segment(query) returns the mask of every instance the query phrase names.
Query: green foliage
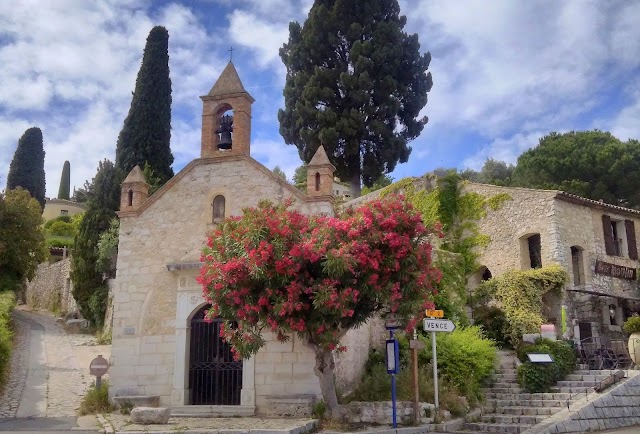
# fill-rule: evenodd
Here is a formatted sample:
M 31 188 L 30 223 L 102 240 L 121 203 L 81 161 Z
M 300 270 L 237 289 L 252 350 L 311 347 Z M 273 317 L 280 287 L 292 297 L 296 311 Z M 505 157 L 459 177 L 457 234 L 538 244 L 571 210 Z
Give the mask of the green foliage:
M 461 392 L 472 404 L 481 398 L 481 390 L 493 373 L 497 358 L 497 352 L 495 343 L 484 336 L 481 328 L 477 326 L 458 328 L 450 333 L 437 333 L 437 344 L 438 368 L 441 378 Z M 425 345 L 425 349 L 421 350 L 420 357 L 423 361 L 431 360 L 431 345 Z M 430 338 L 426 338 L 424 343 L 428 343 Z
M 508 324 L 504 312 L 496 306 L 481 305 L 474 308 L 474 324 L 481 326 L 486 337 L 494 341 L 500 348 L 511 348 L 511 344 L 508 335 Z
M 327 409 L 326 402 L 325 404 L 324 400 L 320 400 L 313 405 L 312 410 L 312 416 L 317 419 L 324 419 Z
M 15 288 L 10 288 L 1 292 L 0 293 L 0 390 L 3 390 L 6 382 L 10 360 L 12 345 L 11 314 L 16 302 L 15 297 Z M 0 283 L 0 288 L 2 288 L 2 283 Z
M 49 220 L 44 223 L 44 228 L 48 230 L 51 226 L 53 224 L 57 222 L 72 223 L 72 217 L 68 215 L 61 215 L 59 216 L 58 216 L 53 219 Z
M 44 164 L 45 154 L 43 146 L 43 138 L 41 130 L 35 126 L 26 130 L 18 142 L 17 148 L 11 163 L 7 179 L 7 190 L 12 190 L 21 187 L 30 193 L 30 195 L 38 201 L 42 210 L 45 204 L 45 177 Z
M 426 117 L 418 119 L 420 111 L 427 104 L 427 95 L 432 86 L 432 75 L 427 72 L 431 57 L 430 53 L 421 54 L 417 35 L 409 35 L 403 30 L 407 17 L 401 16 L 397 0 L 381 0 L 374 2 L 330 2 L 317 0 L 313 5 L 303 26 L 296 22 L 291 22 L 289 41 L 280 49 L 280 56 L 287 70 L 284 94 L 286 107 L 278 112 L 280 131 L 286 143 L 297 146 L 301 159 L 308 163 L 322 142 L 340 179 L 350 180 L 354 196 L 360 195 L 360 178 L 366 186 L 370 186 L 385 173 L 391 173 L 398 162 L 406 162 L 412 149 L 406 144 L 419 135 L 427 121 Z
M 465 401 L 475 405 L 481 397 L 482 388 L 492 375 L 497 355 L 493 342 L 483 337 L 479 327 L 469 327 L 464 329 L 458 329 L 451 333 L 437 335 L 438 360 L 441 400 L 443 408 L 450 410 L 456 417 L 467 412 L 468 406 Z M 362 381 L 350 399 L 358 401 L 372 401 L 391 400 L 390 376 L 386 372 L 384 356 L 382 351 L 371 350 Z M 422 402 L 434 402 L 434 389 L 432 375 L 430 338 L 419 336 L 425 343 L 425 349 L 419 351 L 419 394 Z M 412 380 L 410 366 L 408 342 L 406 338 L 400 338 L 400 372 L 397 376 L 397 396 L 399 400 L 412 400 Z
M 507 193 L 499 193 L 485 200 L 490 209 L 494 210 L 495 211 L 501 208 L 504 202 L 508 200 L 512 200 L 512 197 Z
M 307 165 L 302 165 L 295 169 L 293 180 L 295 187 L 304 192 L 306 192 L 307 188 Z
M 74 253 L 72 257 L 71 277 L 74 283 L 73 288 L 73 295 L 84 318 L 88 319 L 93 325 L 101 325 L 104 319 L 108 292 L 104 283 L 102 273 L 97 269 L 98 251 L 98 243 L 101 234 L 108 229 L 118 207 L 120 190 L 118 171 L 110 161 L 104 160 L 99 163 L 98 170 L 88 190 L 88 199 L 87 206 L 84 216 L 80 222 L 79 229 L 74 242 Z
M 540 393 L 549 392 L 552 386 L 563 379 L 575 369 L 577 360 L 574 349 L 568 343 L 560 341 L 553 341 L 546 339 L 539 339 L 533 344 L 521 344 L 517 351 L 519 359 L 524 363 L 518 367 L 518 382 L 527 393 Z M 550 354 L 553 362 L 541 364 L 529 362 L 526 353 L 537 353 Z
M 460 173 L 461 178 L 472 182 L 504 186 L 513 186 L 513 174 L 515 167 L 502 161 L 491 159 L 493 158 L 488 158 L 479 172 L 472 169 L 467 169 L 461 172 Z
M 62 248 L 66 247 L 71 249 L 74 245 L 75 237 L 51 236 L 46 236 L 46 248 Z
M 503 202 L 509 199 L 508 195 L 501 194 L 486 198 L 474 192 L 465 193 L 461 191 L 461 176 L 454 170 L 442 171 L 440 178 L 429 175 L 423 178 L 405 178 L 383 189 L 381 193 L 381 198 L 393 192 L 401 192 L 406 198 L 421 214 L 423 223 L 429 227 L 440 227 L 443 232 L 443 242 L 436 254 L 436 264 L 444 276 L 438 286 L 438 294 L 435 299 L 437 307 L 445 310 L 446 317 L 466 323 L 466 315 L 463 310 L 467 300 L 466 283 L 468 276 L 477 271 L 480 265 L 477 261 L 479 249 L 487 245 L 490 240 L 488 236 L 480 233 L 476 221 L 485 216 L 489 209 L 499 209 Z M 445 255 L 443 251 L 452 253 L 458 256 Z M 432 188 L 424 188 L 425 184 L 431 184 Z
M 58 199 L 64 199 L 69 200 L 70 196 L 70 161 L 65 161 L 63 165 L 63 169 L 61 177 L 58 195 Z
M 362 195 L 365 195 L 391 185 L 393 182 L 393 178 L 389 175 L 385 174 L 376 180 L 371 187 L 365 186 L 362 190 Z
M 107 381 L 103 381 L 101 387 L 97 388 L 93 384 L 89 389 L 81 402 L 79 410 L 79 414 L 82 415 L 104 413 L 108 413 L 113 411 L 113 406 L 110 404 L 108 395 L 109 385 Z
M 69 223 L 62 221 L 54 221 L 47 229 L 48 234 L 55 236 L 71 237 L 75 236 L 76 228 L 73 223 Z
M 96 265 L 99 272 L 109 275 L 111 277 L 115 277 L 115 260 L 117 256 L 119 237 L 119 219 L 114 217 L 111 221 L 108 229 L 100 235 L 97 247 L 97 260 Z
M 636 140 L 621 141 L 609 133 L 597 130 L 580 132 L 552 133 L 540 139 L 539 145 L 520 155 L 513 176 L 516 185 L 533 188 L 557 189 L 595 200 L 602 200 L 607 203 L 634 208 L 640 207 L 640 191 L 637 187 L 640 183 L 640 143 Z
M 5 275 L 18 282 L 24 279 L 33 279 L 37 265 L 46 259 L 45 239 L 42 224 L 41 209 L 39 203 L 24 189 L 19 187 L 14 190 L 10 190 L 0 193 L 0 275 Z
M 162 185 L 174 175 L 171 166 L 174 160 L 170 147 L 171 125 L 171 80 L 169 75 L 168 32 L 164 27 L 156 26 L 150 31 L 145 48 L 141 67 L 138 74 L 129 112 L 118 137 L 116 153 L 116 166 L 122 173 L 127 174 L 137 165 L 143 169 L 148 162 L 158 180 L 158 184 Z
M 112 341 L 112 332 L 110 331 L 107 333 L 98 332 L 96 336 L 96 341 L 97 345 L 111 345 Z
M 506 318 L 507 326 L 505 333 L 508 337 L 510 343 L 515 347 L 520 343 L 523 334 L 539 332 L 540 328 L 544 321 L 542 314 L 542 296 L 548 292 L 559 294 L 564 286 L 568 281 L 568 276 L 565 270 L 557 264 L 536 269 L 523 271 L 517 270 L 510 270 L 499 276 L 481 283 L 476 290 L 476 297 L 480 304 L 485 304 L 492 300 L 499 304 Z
M 145 180 L 149 185 L 149 189 L 148 194 L 151 195 L 160 188 L 163 184 L 162 179 L 158 176 L 157 176 L 155 172 L 149 164 L 148 162 L 145 162 L 143 170 L 143 175 Z
M 624 331 L 629 334 L 636 333 L 640 333 L 640 317 L 631 317 L 624 323 L 623 327 Z
M 273 170 L 273 172 L 275 175 L 288 182 L 286 174 L 278 165 L 276 165 Z

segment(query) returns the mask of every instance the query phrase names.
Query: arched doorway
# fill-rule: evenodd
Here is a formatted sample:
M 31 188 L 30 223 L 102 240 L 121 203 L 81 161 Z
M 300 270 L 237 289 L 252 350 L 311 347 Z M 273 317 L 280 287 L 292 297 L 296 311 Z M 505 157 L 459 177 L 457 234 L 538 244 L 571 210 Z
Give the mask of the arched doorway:
M 223 321 L 217 320 L 209 321 L 205 319 L 205 313 L 212 305 L 205 305 L 194 314 L 190 322 L 191 327 L 189 356 L 189 379 L 190 405 L 240 405 L 243 373 L 243 361 L 234 361 L 230 345 L 220 338 L 220 326 Z

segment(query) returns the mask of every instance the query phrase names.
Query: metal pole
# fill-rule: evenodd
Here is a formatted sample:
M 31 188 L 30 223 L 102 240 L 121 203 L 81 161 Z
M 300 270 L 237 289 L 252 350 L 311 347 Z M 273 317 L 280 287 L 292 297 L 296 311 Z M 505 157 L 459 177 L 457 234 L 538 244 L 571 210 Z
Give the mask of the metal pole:
M 95 385 L 97 390 L 99 390 L 101 389 L 102 379 L 101 381 L 101 376 L 97 376 L 96 379 Z
M 414 424 L 418 426 L 419 420 L 420 411 L 419 404 L 419 392 L 418 369 L 418 350 L 416 346 L 411 349 L 412 353 L 412 366 L 413 388 L 413 394 L 414 420 Z M 413 331 L 413 338 L 417 343 L 417 332 L 415 328 Z
M 437 412 L 439 408 L 438 389 L 438 383 L 437 364 L 436 341 L 436 333 L 431 331 L 432 343 L 432 350 L 433 364 L 434 386 L 434 403 L 436 411 Z
M 392 418 L 393 428 L 397 428 L 397 424 L 396 401 L 396 383 L 395 374 L 391 374 L 392 397 Z M 394 331 L 390 329 L 390 338 L 394 340 Z

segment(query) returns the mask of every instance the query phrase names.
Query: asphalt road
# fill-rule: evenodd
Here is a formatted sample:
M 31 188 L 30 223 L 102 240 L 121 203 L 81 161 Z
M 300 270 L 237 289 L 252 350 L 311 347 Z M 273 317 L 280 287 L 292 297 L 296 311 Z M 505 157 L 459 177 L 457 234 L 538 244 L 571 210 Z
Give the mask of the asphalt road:
M 78 434 L 94 434 L 99 431 L 84 431 L 77 430 L 77 418 L 75 417 L 31 417 L 29 418 L 8 418 L 0 419 L 0 432 L 25 434 L 26 433 L 67 433 L 72 432 Z

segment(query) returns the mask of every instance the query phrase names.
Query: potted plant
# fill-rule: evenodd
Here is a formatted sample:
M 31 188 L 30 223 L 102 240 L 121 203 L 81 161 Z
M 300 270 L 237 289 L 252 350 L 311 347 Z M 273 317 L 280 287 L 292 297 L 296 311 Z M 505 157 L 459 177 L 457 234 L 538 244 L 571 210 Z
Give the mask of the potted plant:
M 626 333 L 630 334 L 628 342 L 628 348 L 629 354 L 631 358 L 635 364 L 640 364 L 640 317 L 633 316 L 635 317 L 631 317 L 624 322 L 623 328 Z

